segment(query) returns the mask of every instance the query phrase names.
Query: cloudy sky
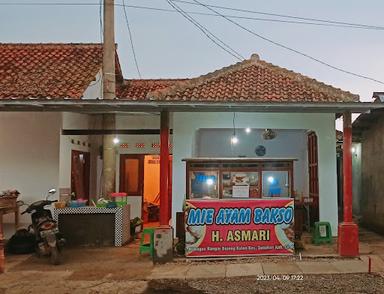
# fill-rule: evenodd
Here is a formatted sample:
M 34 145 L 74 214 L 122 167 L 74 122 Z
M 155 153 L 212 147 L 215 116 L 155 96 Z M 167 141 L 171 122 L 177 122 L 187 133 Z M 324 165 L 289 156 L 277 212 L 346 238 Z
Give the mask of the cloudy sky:
M 128 7 L 127 12 L 135 46 L 138 63 L 143 78 L 161 78 L 194 77 L 237 62 L 235 58 L 215 45 L 194 26 L 177 13 L 171 12 L 148 10 Z M 233 19 L 245 27 L 264 36 L 346 70 L 384 81 L 384 30 L 376 29 L 372 30 L 340 27 L 298 24 L 244 19 Z M 27 5 L 11 6 L 0 6 L 0 42 L 100 42 L 100 33 L 98 0 L 56 0 L 61 3 L 86 3 L 92 5 L 44 6 Z M 360 95 L 362 101 L 371 101 L 372 91 L 384 91 L 382 84 L 351 76 L 334 70 L 257 38 L 220 17 L 199 15 L 192 15 L 196 20 L 247 59 L 253 53 L 258 53 L 262 59 L 275 64 L 301 73 L 324 82 Z M 327 0 L 317 1 L 297 0 L 285 1 L 271 0 L 267 1 L 245 0 L 232 1 L 228 0 L 200 0 L 206 4 L 226 6 L 261 12 L 290 15 L 380 26 L 384 26 L 382 14 L 384 7 L 384 1 L 374 0 L 361 1 L 355 0 Z M 122 6 L 117 6 L 115 10 L 116 38 L 119 48 L 118 53 L 125 77 L 130 78 L 138 77 L 135 68 Z M 165 0 L 125 0 L 126 5 L 135 5 L 168 9 L 173 9 Z M 258 18 L 283 19 L 272 16 L 217 9 L 222 13 L 230 15 Z M 212 13 L 205 8 L 178 2 L 174 2 L 186 11 Z M 0 0 L 0 3 L 13 3 L 55 2 L 44 0 L 18 0 L 10 1 Z M 117 5 L 123 0 L 116 0 Z

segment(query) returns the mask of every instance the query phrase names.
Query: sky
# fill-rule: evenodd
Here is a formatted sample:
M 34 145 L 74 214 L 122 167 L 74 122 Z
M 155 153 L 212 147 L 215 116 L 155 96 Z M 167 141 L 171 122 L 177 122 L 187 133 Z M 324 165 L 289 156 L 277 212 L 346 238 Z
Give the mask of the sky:
M 177 13 L 145 10 L 127 7 L 127 12 L 142 78 L 174 78 L 195 77 L 237 62 L 235 58 L 215 45 L 194 26 Z M 235 21 L 248 28 L 273 40 L 311 55 L 335 66 L 380 80 L 384 80 L 384 30 L 371 30 L 269 22 L 243 19 Z M 79 43 L 100 42 L 99 5 L 80 6 L 70 5 L 68 6 L 0 6 L 0 43 L 15 42 L 19 43 L 34 42 L 70 42 Z M 257 38 L 219 17 L 198 15 L 193 17 L 247 59 L 253 53 L 257 53 L 261 59 L 303 74 L 323 82 L 359 95 L 362 101 L 372 101 L 372 91 L 384 91 L 384 85 L 342 73 L 334 70 Z M 382 14 L 384 7 L 384 1 L 376 0 L 361 1 L 357 0 L 326 0 L 318 1 L 296 0 L 285 1 L 271 0 L 267 1 L 249 0 L 199 0 L 206 4 L 218 5 L 265 12 L 366 24 L 380 26 L 384 26 Z M 129 36 L 122 7 L 115 7 L 115 18 L 116 40 L 120 60 L 125 78 L 138 78 L 129 41 Z M 126 5 L 137 5 L 172 9 L 166 0 L 125 0 Z M 209 12 L 206 8 L 180 3 L 176 3 L 186 11 Z M 100 0 L 56 0 L 61 3 L 84 3 L 97 4 Z M 0 0 L 0 4 L 7 2 L 29 3 L 36 2 L 56 2 L 44 0 L 18 0 L 10 1 Z M 275 17 L 224 11 L 228 14 L 267 18 Z M 117 4 L 123 0 L 116 0 Z

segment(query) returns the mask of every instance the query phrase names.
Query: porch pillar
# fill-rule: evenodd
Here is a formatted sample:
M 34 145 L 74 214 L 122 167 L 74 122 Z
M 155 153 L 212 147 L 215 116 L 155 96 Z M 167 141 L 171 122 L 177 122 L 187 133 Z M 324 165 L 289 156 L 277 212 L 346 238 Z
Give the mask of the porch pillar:
M 104 135 L 103 138 L 103 198 L 109 198 L 111 193 L 115 192 L 116 161 L 115 147 L 113 141 L 115 135 Z M 103 128 L 113 130 L 116 128 L 115 114 L 103 114 Z
M 169 217 L 168 184 L 169 178 L 168 180 L 169 172 L 169 111 L 162 111 L 160 121 L 161 119 L 160 126 L 160 226 L 169 225 Z
M 351 113 L 346 111 L 343 115 L 343 222 L 339 224 L 338 231 L 338 251 L 341 256 L 359 256 L 359 249 L 358 226 L 353 222 L 352 215 L 352 140 L 352 128 Z

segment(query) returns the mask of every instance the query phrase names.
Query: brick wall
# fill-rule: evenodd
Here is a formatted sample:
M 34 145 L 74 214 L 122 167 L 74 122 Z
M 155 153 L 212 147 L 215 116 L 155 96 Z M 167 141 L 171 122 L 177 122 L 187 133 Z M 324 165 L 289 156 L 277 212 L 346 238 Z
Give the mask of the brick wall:
M 362 195 L 361 200 L 362 220 L 363 224 L 370 228 L 378 231 L 384 234 L 384 117 L 381 117 L 378 121 L 371 126 L 369 130 L 365 131 L 363 135 L 362 154 Z

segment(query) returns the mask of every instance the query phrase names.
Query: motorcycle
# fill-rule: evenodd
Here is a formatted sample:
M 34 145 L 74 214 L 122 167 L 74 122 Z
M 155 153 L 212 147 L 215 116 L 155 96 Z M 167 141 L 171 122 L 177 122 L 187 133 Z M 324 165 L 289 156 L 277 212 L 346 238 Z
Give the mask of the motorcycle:
M 20 214 L 30 213 L 31 215 L 32 224 L 29 226 L 28 230 L 33 232 L 35 236 L 36 240 L 36 252 L 38 256 L 50 256 L 50 260 L 53 265 L 58 265 L 61 261 L 61 251 L 65 244 L 65 240 L 62 236 L 58 229 L 57 222 L 53 218 L 50 210 L 44 207 L 58 201 L 56 200 L 48 200 L 49 197 L 56 193 L 56 189 L 52 189 L 48 191 L 46 199 L 44 200 L 37 201 L 28 206 L 26 210 Z

